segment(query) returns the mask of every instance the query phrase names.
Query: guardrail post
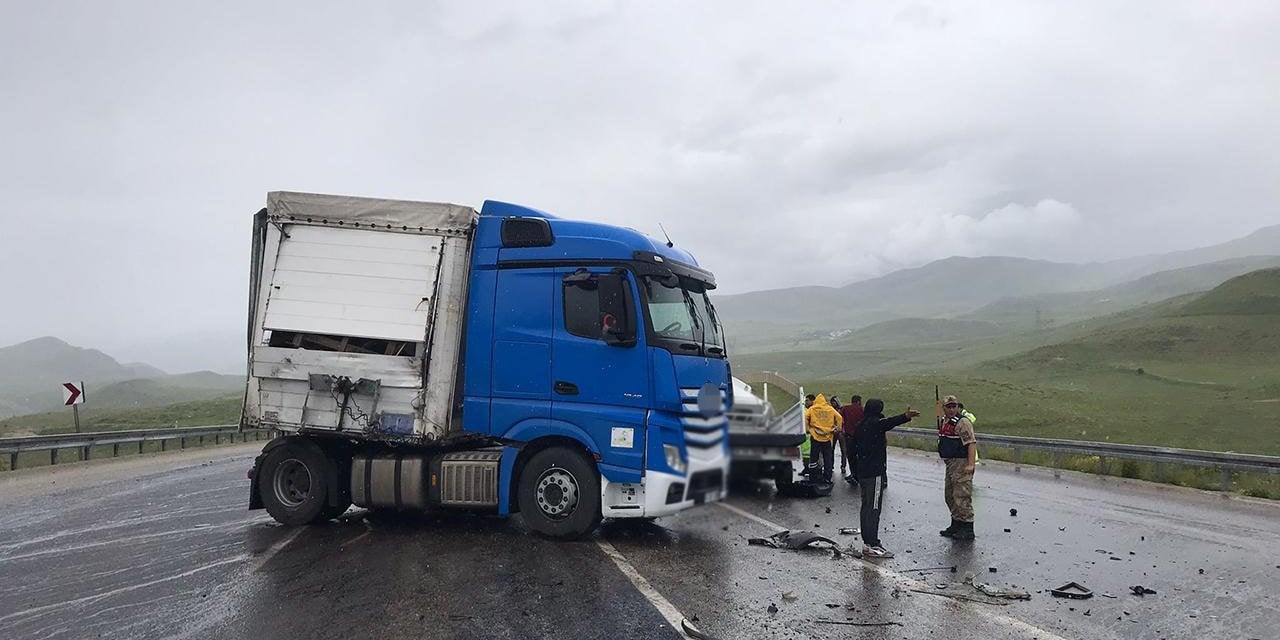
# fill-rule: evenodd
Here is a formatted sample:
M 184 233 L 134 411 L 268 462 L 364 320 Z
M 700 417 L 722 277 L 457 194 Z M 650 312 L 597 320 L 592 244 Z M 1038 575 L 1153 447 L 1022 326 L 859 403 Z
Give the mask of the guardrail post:
M 159 443 L 160 441 L 160 450 L 163 452 L 167 450 L 167 440 L 163 438 L 160 438 Z
M 144 453 L 144 441 L 139 439 L 138 444 L 138 454 L 140 454 Z
M 82 460 L 87 461 L 90 459 L 91 453 L 91 446 L 84 446 L 82 453 Z
M 56 465 L 58 458 L 58 449 L 54 448 L 50 450 L 50 465 Z
M 185 436 L 180 438 L 180 449 L 185 449 L 186 447 L 187 439 Z
M 1062 461 L 1062 453 L 1056 450 L 1052 455 L 1052 466 L 1054 470 L 1055 479 L 1062 477 L 1060 473 Z
M 199 435 L 199 444 L 200 446 L 204 446 L 205 442 L 205 438 L 202 434 L 200 437 Z
M 1109 467 L 1108 460 L 1106 456 L 1099 456 L 1099 465 L 1098 467 L 1100 475 L 1109 475 Z
M 1015 472 L 1021 472 L 1021 449 L 1017 447 L 1013 447 L 1012 450 L 1015 467 Z
M 1222 491 L 1226 492 L 1231 490 L 1231 471 L 1227 468 L 1220 468 L 1220 479 Z
M 10 454 L 10 470 L 16 470 L 18 467 L 18 454 L 19 453 L 15 452 Z
M 216 433 L 215 434 L 215 445 L 221 444 L 220 443 L 220 434 Z
M 1164 483 L 1166 479 L 1165 468 L 1165 464 L 1162 462 L 1155 462 L 1155 476 L 1156 482 Z
M 112 455 L 114 457 L 118 457 L 119 455 L 119 443 L 112 444 L 113 448 Z

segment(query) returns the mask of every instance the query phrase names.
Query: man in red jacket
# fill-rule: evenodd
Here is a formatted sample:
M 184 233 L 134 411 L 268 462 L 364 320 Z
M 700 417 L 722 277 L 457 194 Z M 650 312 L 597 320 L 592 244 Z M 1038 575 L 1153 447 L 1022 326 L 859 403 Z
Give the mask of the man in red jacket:
M 855 465 L 856 455 L 854 437 L 858 423 L 862 420 L 864 409 L 862 405 L 862 397 L 858 395 L 852 395 L 849 403 L 841 407 L 840 412 L 843 422 L 843 442 L 841 470 L 847 483 L 856 483 Z

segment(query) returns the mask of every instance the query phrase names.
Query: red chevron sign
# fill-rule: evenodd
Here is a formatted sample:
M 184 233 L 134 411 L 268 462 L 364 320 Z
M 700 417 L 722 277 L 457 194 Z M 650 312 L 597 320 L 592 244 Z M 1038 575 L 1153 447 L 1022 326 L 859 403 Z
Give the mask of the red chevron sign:
M 69 406 L 84 403 L 85 399 L 83 390 L 84 386 L 83 382 L 77 383 L 69 383 L 63 383 L 64 406 Z

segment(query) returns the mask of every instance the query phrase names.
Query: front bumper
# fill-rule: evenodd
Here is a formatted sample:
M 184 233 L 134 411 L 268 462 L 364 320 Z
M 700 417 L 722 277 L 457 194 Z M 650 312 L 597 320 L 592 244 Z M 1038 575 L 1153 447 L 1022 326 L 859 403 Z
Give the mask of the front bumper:
M 727 497 L 730 457 L 722 452 L 722 448 L 716 447 L 716 456 L 707 458 L 693 457 L 689 458 L 687 476 L 648 469 L 640 483 L 616 483 L 602 477 L 602 516 L 612 518 L 659 517 L 676 513 L 699 504 L 717 502 Z

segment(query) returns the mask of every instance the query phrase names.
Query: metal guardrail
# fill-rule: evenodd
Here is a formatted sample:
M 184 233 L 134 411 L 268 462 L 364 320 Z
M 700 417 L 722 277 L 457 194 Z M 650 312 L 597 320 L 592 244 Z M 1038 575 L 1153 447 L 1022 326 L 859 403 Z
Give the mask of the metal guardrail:
M 770 371 L 744 371 L 735 373 L 735 377 L 753 386 L 762 383 L 775 386 L 785 391 L 792 396 L 799 398 L 803 398 L 803 388 L 799 385 L 776 372 Z
M 1053 468 L 1061 468 L 1063 455 L 1081 455 L 1098 457 L 1098 473 L 1107 474 L 1110 460 L 1130 460 L 1155 463 L 1156 481 L 1164 482 L 1165 466 L 1171 464 L 1216 468 L 1220 470 L 1223 491 L 1231 488 L 1231 471 L 1245 471 L 1275 474 L 1280 472 L 1280 457 L 1139 445 L 1067 440 L 979 433 L 979 445 L 1012 449 L 1014 465 L 1020 465 L 1023 451 L 1045 452 L 1053 456 Z M 901 427 L 889 432 L 890 436 L 896 435 L 911 438 L 937 440 L 937 430 Z
M 167 450 L 169 441 L 177 440 L 179 449 L 185 448 L 190 440 L 196 439 L 204 445 L 206 438 L 212 438 L 215 444 L 220 444 L 224 438 L 234 443 L 239 435 L 242 441 L 260 440 L 264 435 L 270 437 L 274 432 L 268 429 L 253 429 L 241 430 L 238 425 L 217 425 L 200 427 L 132 430 L 0 438 L 0 454 L 9 454 L 9 470 L 18 469 L 19 454 L 47 450 L 50 455 L 50 465 L 57 464 L 59 450 L 78 449 L 81 453 L 80 460 L 90 460 L 93 447 L 112 445 L 112 457 L 120 456 L 121 445 L 137 445 L 137 452 L 142 454 L 144 445 L 148 442 L 160 442 L 161 451 Z

